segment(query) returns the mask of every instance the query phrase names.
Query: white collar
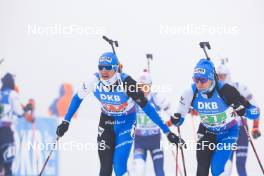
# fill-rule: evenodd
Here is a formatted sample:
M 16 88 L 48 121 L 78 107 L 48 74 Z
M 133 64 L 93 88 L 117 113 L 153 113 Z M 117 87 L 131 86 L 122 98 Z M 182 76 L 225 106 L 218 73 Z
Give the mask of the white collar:
M 115 82 L 116 84 L 116 81 L 121 79 L 120 74 L 121 73 L 116 72 L 113 76 L 113 77 L 107 80 L 105 80 L 101 79 L 101 76 L 100 79 L 101 83 L 102 82 L 104 86 L 109 86 L 114 84 Z

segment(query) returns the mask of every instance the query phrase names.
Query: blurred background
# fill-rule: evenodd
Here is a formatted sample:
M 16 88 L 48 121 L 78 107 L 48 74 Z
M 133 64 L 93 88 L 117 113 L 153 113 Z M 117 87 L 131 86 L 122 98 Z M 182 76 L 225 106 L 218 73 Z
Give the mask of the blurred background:
M 176 108 L 180 94 L 192 83 L 192 76 L 193 68 L 198 60 L 205 56 L 198 45 L 200 41 L 209 41 L 212 48 L 208 53 L 217 66 L 222 58 L 228 57 L 229 61 L 228 66 L 231 70 L 232 80 L 240 82 L 247 86 L 253 94 L 260 108 L 264 108 L 264 87 L 262 83 L 264 72 L 263 66 L 264 16 L 264 2 L 260 0 L 252 1 L 248 0 L 218 1 L 203 0 L 197 1 L 192 0 L 182 1 L 177 0 L 155 1 L 146 0 L 142 1 L 137 0 L 131 1 L 115 0 L 111 1 L 101 0 L 97 1 L 73 0 L 26 0 L 22 1 L 16 0 L 8 1 L 0 0 L 0 58 L 4 58 L 0 71 L 1 78 L 7 72 L 14 74 L 16 83 L 18 85 L 21 102 L 26 103 L 29 98 L 33 98 L 36 103 L 35 115 L 40 129 L 45 129 L 45 120 L 56 119 L 51 122 L 49 133 L 51 137 L 50 141 L 56 140 L 54 136 L 57 124 L 61 120 L 60 115 L 52 113 L 52 104 L 56 98 L 61 97 L 61 86 L 69 83 L 71 91 L 75 92 L 84 80 L 97 71 L 97 62 L 100 55 L 107 51 L 111 51 L 110 47 L 102 38 L 102 34 L 119 41 L 117 54 L 124 67 L 123 71 L 137 79 L 147 65 L 146 53 L 152 53 L 154 58 L 151 64 L 151 73 L 154 84 L 170 86 L 170 90 L 161 93 Z M 99 161 L 96 148 L 91 147 L 89 151 L 80 150 L 60 151 L 54 157 L 55 164 L 49 163 L 50 171 L 47 175 L 97 175 L 99 171 Z M 101 106 L 91 94 L 85 99 L 72 123 L 69 131 L 59 143 L 74 141 L 83 143 L 88 142 L 91 146 L 96 145 L 97 128 Z M 194 140 L 194 132 L 200 119 L 188 118 L 182 129 L 182 134 L 191 144 Z M 23 166 L 25 175 L 36 175 L 38 169 L 37 165 L 41 165 L 47 154 L 42 154 L 38 157 L 39 163 L 35 163 L 36 159 L 30 159 Z M 171 149 L 166 148 L 165 153 L 165 170 L 167 175 L 175 175 L 175 162 Z M 255 176 L 261 173 L 253 153 L 250 147 L 247 165 L 249 174 Z M 187 167 L 190 175 L 195 175 L 196 166 L 195 151 L 188 151 L 186 158 Z M 264 148 L 263 134 L 255 143 L 262 161 L 264 157 L 263 146 Z M 147 164 L 148 175 L 154 175 L 151 161 Z M 133 158 L 129 162 L 129 168 L 133 174 Z M 44 141 L 45 135 L 37 128 L 36 133 L 41 135 Z M 263 119 L 259 124 L 264 135 Z M 32 130 L 31 126 L 21 128 Z M 17 135 L 18 141 L 21 140 L 21 135 Z M 25 152 L 21 157 L 28 157 Z

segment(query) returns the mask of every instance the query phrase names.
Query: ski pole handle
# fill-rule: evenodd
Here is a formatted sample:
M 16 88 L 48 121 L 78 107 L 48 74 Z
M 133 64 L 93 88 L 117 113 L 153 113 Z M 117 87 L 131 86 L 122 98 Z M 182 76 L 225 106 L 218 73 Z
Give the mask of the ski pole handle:
M 102 37 L 103 39 L 111 45 L 112 50 L 114 54 L 116 54 L 114 46 L 117 47 L 118 47 L 118 41 L 114 41 L 114 40 L 107 38 L 109 37 L 103 36 Z
M 206 50 L 207 47 L 210 51 L 211 47 L 209 42 L 200 42 L 199 44 L 200 46 L 203 50 L 205 54 L 207 59 L 210 60 L 210 58 Z
M 113 42 L 112 40 L 105 36 L 101 37 L 110 44 L 114 43 Z

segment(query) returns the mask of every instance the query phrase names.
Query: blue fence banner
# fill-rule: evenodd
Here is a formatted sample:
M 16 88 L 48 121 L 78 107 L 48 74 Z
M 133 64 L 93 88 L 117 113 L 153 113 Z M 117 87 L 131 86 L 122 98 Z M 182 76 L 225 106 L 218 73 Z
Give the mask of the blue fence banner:
M 42 167 L 47 157 L 51 150 L 54 150 L 52 156 L 49 161 L 42 176 L 57 176 L 59 168 L 58 167 L 58 152 L 57 147 L 55 144 L 56 139 L 56 135 L 57 119 L 49 117 L 36 117 L 35 123 L 29 123 L 23 118 L 18 119 L 14 132 L 16 147 L 16 156 L 13 165 L 13 171 L 14 175 L 21 176 L 34 176 L 39 174 Z

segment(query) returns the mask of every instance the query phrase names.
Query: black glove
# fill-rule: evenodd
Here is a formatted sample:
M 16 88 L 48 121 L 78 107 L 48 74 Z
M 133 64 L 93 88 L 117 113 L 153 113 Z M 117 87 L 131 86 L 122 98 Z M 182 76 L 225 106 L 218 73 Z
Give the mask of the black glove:
M 260 130 L 258 128 L 254 128 L 251 133 L 254 139 L 256 139 L 260 137 L 261 135 Z
M 175 134 L 171 132 L 170 131 L 167 135 L 168 140 L 172 143 L 177 145 L 178 146 L 184 146 L 185 149 L 186 147 L 186 145 L 184 140 L 180 138 Z
M 246 112 L 246 108 L 242 105 L 238 106 L 240 107 L 235 107 L 235 109 L 236 113 L 240 116 L 244 116 L 245 112 Z
M 173 125 L 175 125 L 177 127 L 181 125 L 182 125 L 183 121 L 184 123 L 184 118 L 182 118 L 180 113 L 174 113 L 174 116 L 171 116 L 170 119 Z
M 29 103 L 22 109 L 26 112 L 34 110 L 33 109 L 33 107 L 31 103 Z
M 57 136 L 62 137 L 67 130 L 68 130 L 69 126 L 69 122 L 67 121 L 62 121 L 62 123 L 57 127 L 57 131 L 56 132 Z

